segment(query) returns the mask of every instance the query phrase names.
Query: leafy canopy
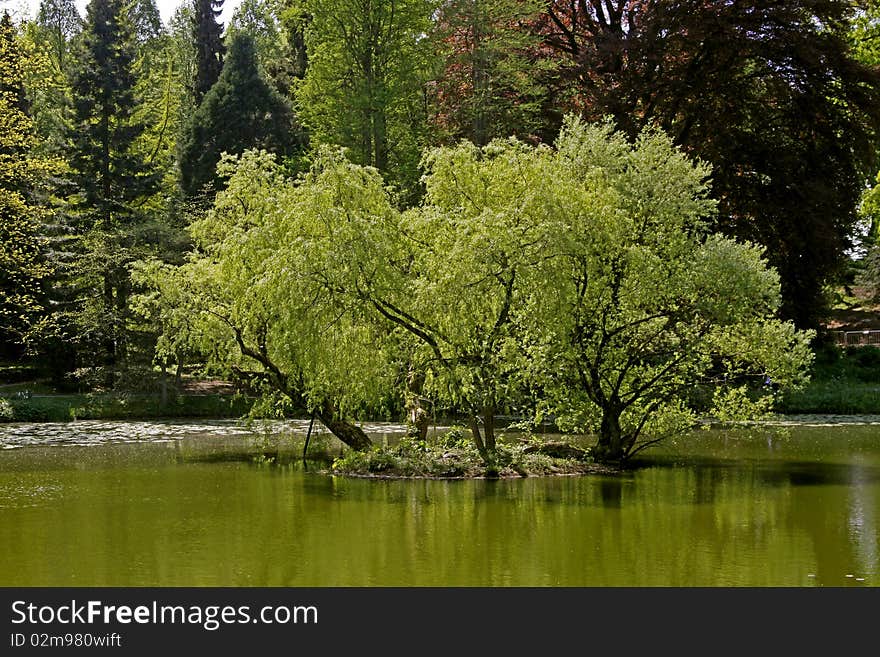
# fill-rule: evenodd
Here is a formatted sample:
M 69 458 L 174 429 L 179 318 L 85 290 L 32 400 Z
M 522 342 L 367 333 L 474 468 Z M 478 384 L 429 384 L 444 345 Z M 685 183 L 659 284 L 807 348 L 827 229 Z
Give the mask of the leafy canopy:
M 515 139 L 497 140 L 481 148 L 468 143 L 429 151 L 424 157 L 426 197 L 420 206 L 401 212 L 376 169 L 352 164 L 338 149 L 321 149 L 309 174 L 289 181 L 267 153 L 253 152 L 224 160 L 222 170 L 231 177 L 208 217 L 191 228 L 198 247 L 184 267 L 146 266 L 142 278 L 155 289 L 154 313 L 164 325 L 166 340 L 185 340 L 233 367 L 251 366 L 278 389 L 316 404 L 331 398 L 338 409 L 358 409 L 402 396 L 402 371 L 413 364 L 426 373 L 426 393 L 468 414 L 476 444 L 487 461 L 494 456 L 493 418 L 497 411 L 514 407 L 552 413 L 564 427 L 598 434 L 597 457 L 606 461 L 627 458 L 645 444 L 691 427 L 696 416 L 694 386 L 706 385 L 717 413 L 740 418 L 764 410 L 775 387 L 801 382 L 809 362 L 808 335 L 775 318 L 779 303 L 779 280 L 757 247 L 708 233 L 707 226 L 716 205 L 707 195 L 708 166 L 690 161 L 659 131 L 644 131 L 634 145 L 607 124 L 591 125 L 569 118 L 554 148 L 529 146 Z

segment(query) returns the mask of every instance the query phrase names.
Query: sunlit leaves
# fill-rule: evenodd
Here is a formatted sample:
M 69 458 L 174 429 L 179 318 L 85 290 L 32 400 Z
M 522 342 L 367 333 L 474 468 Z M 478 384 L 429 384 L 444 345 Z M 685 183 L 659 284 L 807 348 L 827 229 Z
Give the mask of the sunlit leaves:
M 180 335 L 200 335 L 198 347 L 236 365 L 250 359 L 279 369 L 306 399 L 342 398 L 349 409 L 376 402 L 389 394 L 401 395 L 401 373 L 413 365 L 426 372 L 425 393 L 478 419 L 506 409 L 552 414 L 564 428 L 600 434 L 601 458 L 624 458 L 646 443 L 690 428 L 696 416 L 695 386 L 728 389 L 716 397 L 725 418 L 768 407 L 761 399 L 780 386 L 801 383 L 810 358 L 807 336 L 773 317 L 779 305 L 779 279 L 757 247 L 706 233 L 714 204 L 707 191 L 709 168 L 686 158 L 661 131 L 648 130 L 632 145 L 607 124 L 591 125 L 568 119 L 555 149 L 499 139 L 481 148 L 468 143 L 431 150 L 423 158 L 426 197 L 419 206 L 400 212 L 377 169 L 351 163 L 340 149 L 320 148 L 310 172 L 289 181 L 270 154 L 252 151 L 220 163 L 228 182 L 209 215 L 190 228 L 198 248 L 184 267 L 144 270 L 166 308 L 161 321 L 186 327 Z

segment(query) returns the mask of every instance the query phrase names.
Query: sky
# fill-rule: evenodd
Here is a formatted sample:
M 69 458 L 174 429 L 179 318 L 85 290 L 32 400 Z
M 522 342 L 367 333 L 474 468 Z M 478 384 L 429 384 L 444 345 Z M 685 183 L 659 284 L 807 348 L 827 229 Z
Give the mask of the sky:
M 0 0 L 0 10 L 4 9 L 15 10 L 19 15 L 26 14 L 31 17 L 35 17 L 40 4 L 40 0 Z M 163 21 L 166 25 L 176 9 L 183 2 L 188 2 L 192 0 L 155 0 Z M 225 0 L 220 21 L 227 26 L 235 8 L 240 4 L 241 0 Z M 85 16 L 85 10 L 88 0 L 74 0 L 81 15 Z

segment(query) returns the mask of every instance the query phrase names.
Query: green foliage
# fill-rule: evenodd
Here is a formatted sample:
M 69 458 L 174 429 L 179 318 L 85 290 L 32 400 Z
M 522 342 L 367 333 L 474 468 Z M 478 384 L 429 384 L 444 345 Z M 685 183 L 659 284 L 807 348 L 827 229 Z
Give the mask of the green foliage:
M 375 167 L 412 202 L 418 192 L 418 160 L 424 144 L 426 119 L 424 87 L 431 75 L 431 44 L 424 36 L 429 32 L 433 1 L 427 0 L 300 0 L 295 8 L 299 15 L 309 16 L 305 36 L 308 64 L 304 79 L 295 89 L 299 112 L 315 143 L 345 146 L 356 163 Z
M 82 27 L 82 20 L 76 7 L 74 0 L 41 0 L 36 22 L 43 36 L 50 45 L 49 52 L 56 69 L 61 72 L 68 72 L 68 59 L 71 41 L 80 31 Z
M 196 107 L 200 104 L 203 98 L 218 80 L 223 66 L 226 49 L 223 42 L 222 35 L 223 29 L 218 20 L 222 10 L 224 0 L 193 0 L 192 21 L 191 25 L 192 33 L 192 40 L 196 48 L 196 68 L 193 80 L 193 94 Z
M 465 138 L 479 145 L 484 145 L 493 138 L 515 135 L 525 139 L 540 131 L 542 106 L 546 99 L 546 89 L 542 81 L 547 79 L 555 66 L 554 60 L 536 55 L 542 38 L 530 28 L 544 8 L 544 3 L 537 0 L 447 0 L 440 3 L 440 9 L 434 25 L 434 36 L 439 46 L 443 69 L 434 86 L 434 122 L 446 143 Z
M 86 225 L 99 224 L 114 229 L 135 216 L 134 203 L 156 192 L 157 176 L 133 146 L 146 127 L 134 117 L 139 100 L 135 94 L 136 81 L 134 67 L 136 54 L 131 25 L 127 18 L 122 0 L 95 0 L 89 4 L 86 22 L 73 77 L 75 120 L 70 135 L 73 146 L 71 160 L 79 190 L 79 202 L 86 215 L 83 219 Z
M 262 70 L 270 76 L 277 66 L 282 64 L 281 60 L 285 57 L 283 40 L 280 22 L 276 14 L 278 3 L 274 0 L 243 0 L 235 10 L 226 33 L 226 41 L 232 41 L 238 33 L 248 34 L 254 42 L 258 61 Z
M 59 329 L 55 344 L 63 343 L 67 370 L 75 368 L 78 362 L 94 366 L 107 366 L 107 386 L 113 386 L 114 368 L 125 362 L 139 348 L 140 336 L 131 330 L 129 304 L 131 285 L 127 269 L 129 262 L 164 245 L 166 234 L 158 221 L 163 203 L 155 198 L 161 173 L 151 154 L 153 145 L 147 123 L 155 116 L 141 105 L 138 90 L 138 64 L 153 56 L 155 41 L 136 43 L 126 4 L 121 0 L 95 0 L 89 4 L 83 32 L 78 41 L 72 76 L 74 120 L 69 129 L 71 180 L 76 186 L 68 198 L 66 228 L 74 237 L 64 247 L 77 257 L 66 266 L 66 275 L 59 285 L 69 291 L 57 314 Z
M 302 147 L 304 140 L 290 106 L 262 77 L 258 69 L 253 40 L 247 33 L 239 33 L 232 41 L 220 78 L 207 94 L 195 112 L 181 141 L 179 161 L 182 188 L 187 195 L 196 195 L 209 185 L 218 190 L 222 182 L 216 168 L 222 154 L 238 155 L 247 149 L 261 149 L 278 154 L 282 157 L 290 155 Z
M 556 458 L 529 451 L 528 447 L 540 444 L 537 440 L 524 440 L 508 443 L 500 443 L 492 461 L 487 463 L 471 441 L 462 440 L 461 430 L 448 433 L 434 441 L 424 441 L 403 437 L 395 446 L 377 447 L 367 452 L 349 451 L 334 460 L 331 467 L 334 473 L 377 477 L 406 478 L 410 477 L 452 479 L 482 477 L 492 478 L 537 476 L 582 473 L 590 469 L 591 459 Z
M 134 40 L 138 45 L 146 44 L 160 37 L 163 32 L 161 17 L 155 0 L 131 0 L 127 6 L 127 11 L 132 27 Z
M 779 303 L 779 280 L 756 247 L 706 233 L 706 225 L 716 204 L 707 195 L 707 166 L 689 161 L 660 131 L 645 131 L 634 145 L 607 124 L 593 126 L 570 118 L 554 148 L 528 146 L 514 139 L 494 141 L 482 148 L 466 143 L 425 153 L 425 198 L 421 206 L 400 212 L 377 170 L 350 163 L 339 150 L 320 149 L 309 173 L 292 182 L 267 152 L 253 152 L 221 162 L 229 181 L 208 216 L 190 228 L 198 249 L 181 268 L 153 263 L 141 265 L 137 277 L 154 291 L 143 300 L 163 332 L 163 353 L 196 348 L 236 368 L 255 365 L 275 388 L 312 409 L 331 399 L 341 410 L 355 411 L 388 396 L 389 387 L 402 394 L 402 374 L 414 366 L 425 372 L 424 393 L 468 413 L 475 445 L 487 464 L 497 459 L 492 418 L 500 407 L 528 409 L 536 400 L 566 428 L 600 435 L 600 459 L 625 459 L 644 445 L 692 426 L 695 412 L 687 403 L 696 382 L 726 390 L 715 399 L 728 417 L 764 411 L 775 388 L 802 383 L 811 357 L 807 335 L 773 317 Z
M 41 157 L 35 152 L 37 143 L 31 118 L 25 111 L 27 106 L 24 87 L 25 72 L 30 65 L 29 56 L 19 48 L 19 40 L 9 15 L 4 13 L 0 26 L 0 138 L 0 350 L 8 356 L 20 356 L 23 349 L 32 345 L 43 326 L 47 313 L 44 287 L 52 269 L 46 258 L 46 245 L 41 234 L 41 223 L 47 211 L 40 201 L 49 177 L 60 170 L 60 162 L 51 158 Z
M 786 414 L 859 415 L 880 415 L 880 386 L 875 382 L 865 382 L 840 380 L 838 381 L 814 381 L 802 389 L 789 391 L 781 395 L 774 409 L 777 412 Z
M 860 268 L 855 278 L 855 283 L 864 289 L 864 294 L 868 300 L 876 302 L 880 301 L 880 246 L 871 246 L 860 264 Z
M 225 155 L 219 168 L 229 179 L 208 215 L 189 227 L 197 248 L 188 262 L 178 268 L 156 262 L 141 263 L 135 270 L 136 279 L 151 290 L 139 298 L 139 308 L 162 332 L 156 353 L 160 359 L 194 351 L 248 379 L 248 371 L 307 408 L 322 407 L 330 401 L 342 415 L 382 401 L 392 372 L 383 349 L 384 337 L 376 328 L 358 321 L 360 314 L 335 305 L 318 277 L 324 265 L 323 243 L 326 213 L 335 213 L 332 179 L 316 170 L 297 185 L 286 179 L 283 171 L 267 151 L 248 151 L 239 159 Z

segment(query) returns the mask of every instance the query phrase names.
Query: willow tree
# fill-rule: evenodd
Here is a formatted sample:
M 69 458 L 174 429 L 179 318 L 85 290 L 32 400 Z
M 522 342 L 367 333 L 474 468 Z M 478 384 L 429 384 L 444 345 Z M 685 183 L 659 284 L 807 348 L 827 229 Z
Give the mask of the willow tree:
M 357 308 L 346 306 L 321 277 L 326 251 L 310 245 L 319 243 L 311 237 L 323 231 L 323 211 L 337 214 L 336 197 L 326 195 L 328 173 L 318 169 L 297 184 L 286 179 L 273 154 L 250 150 L 239 157 L 224 155 L 218 171 L 227 180 L 207 215 L 189 227 L 195 247 L 186 264 L 176 267 L 155 261 L 139 263 L 135 278 L 149 290 L 138 298 L 138 307 L 160 332 L 158 359 L 177 358 L 183 353 L 198 353 L 237 378 L 263 387 L 269 399 L 285 398 L 284 406 L 313 411 L 335 436 L 354 449 L 367 449 L 371 443 L 365 433 L 348 419 L 365 405 L 379 403 L 389 387 L 389 361 L 383 349 L 384 333 L 365 320 Z M 350 201 L 365 212 L 376 205 L 372 188 L 349 185 Z M 377 205 L 387 208 L 383 196 Z M 339 233 L 329 239 L 344 239 Z
M 566 428 L 598 434 L 597 460 L 624 460 L 644 445 L 690 427 L 695 416 L 689 393 L 698 383 L 716 388 L 715 408 L 726 417 L 745 417 L 763 409 L 773 388 L 799 382 L 809 361 L 808 335 L 773 317 L 779 301 L 779 281 L 755 247 L 708 234 L 705 225 L 715 206 L 706 196 L 707 167 L 690 162 L 662 133 L 646 132 L 634 146 L 608 126 L 589 126 L 571 119 L 554 147 L 531 147 L 514 139 L 494 141 L 482 148 L 468 143 L 430 151 L 424 156 L 426 196 L 419 206 L 401 213 L 378 170 L 349 162 L 341 150 L 321 149 L 309 174 L 289 182 L 267 155 L 250 153 L 222 165 L 226 173 L 234 172 L 207 219 L 192 225 L 197 248 L 188 264 L 176 269 L 153 264 L 143 275 L 157 293 L 150 301 L 169 341 L 188 340 L 234 367 L 251 362 L 266 382 L 289 397 L 303 400 L 348 444 L 363 450 L 370 442 L 341 419 L 347 410 L 363 408 L 396 388 L 403 398 L 401 373 L 414 364 L 425 373 L 424 390 L 467 414 L 476 446 L 490 464 L 496 457 L 494 422 L 499 409 L 536 401 Z
M 653 443 L 693 427 L 698 410 L 724 418 L 753 417 L 769 410 L 777 389 L 803 382 L 812 356 L 809 347 L 810 332 L 797 331 L 792 323 L 776 319 L 780 304 L 780 275 L 768 266 L 760 248 L 708 232 L 716 204 L 708 194 L 709 166 L 689 160 L 662 131 L 643 131 L 634 145 L 608 124 L 589 126 L 569 117 L 557 142 L 556 196 L 547 207 L 569 207 L 558 215 L 557 237 L 541 274 L 541 281 L 517 317 L 524 330 L 529 366 L 544 394 L 543 405 L 564 429 L 598 435 L 593 455 L 601 461 L 622 461 Z M 698 385 L 711 394 L 711 404 L 701 409 L 693 403 Z

